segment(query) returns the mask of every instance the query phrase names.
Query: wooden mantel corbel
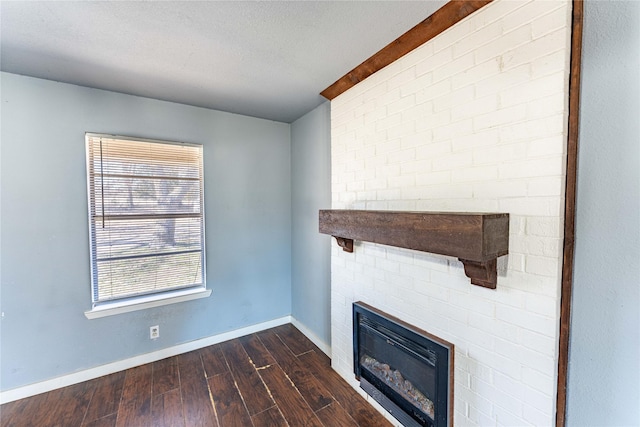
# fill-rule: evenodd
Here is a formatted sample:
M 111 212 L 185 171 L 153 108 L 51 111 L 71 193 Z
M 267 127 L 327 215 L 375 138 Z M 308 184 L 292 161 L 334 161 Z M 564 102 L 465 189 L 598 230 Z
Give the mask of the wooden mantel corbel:
M 320 223 L 318 231 L 335 237 L 340 247 L 347 252 L 353 252 L 353 240 L 359 240 L 456 257 L 463 263 L 465 272 L 473 284 L 495 290 L 497 283 L 497 257 L 508 254 L 509 226 L 509 213 L 470 213 L 382 211 L 354 210 L 320 210 L 319 217 Z

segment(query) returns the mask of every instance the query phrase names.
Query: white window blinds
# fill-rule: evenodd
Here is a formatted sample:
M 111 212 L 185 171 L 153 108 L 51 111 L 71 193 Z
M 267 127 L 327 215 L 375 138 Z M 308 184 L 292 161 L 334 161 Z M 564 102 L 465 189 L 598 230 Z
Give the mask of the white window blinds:
M 171 143 L 86 133 L 93 302 L 94 306 L 100 303 L 190 287 L 204 287 L 204 235 L 202 146 L 180 143 Z

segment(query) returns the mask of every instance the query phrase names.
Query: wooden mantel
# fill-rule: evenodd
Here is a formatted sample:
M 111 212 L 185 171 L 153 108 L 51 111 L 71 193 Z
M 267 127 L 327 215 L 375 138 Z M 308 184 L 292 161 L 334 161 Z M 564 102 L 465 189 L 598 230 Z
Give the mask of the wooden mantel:
M 497 282 L 497 257 L 508 254 L 509 226 L 509 213 L 471 213 L 384 211 L 356 210 L 319 210 L 319 232 L 333 236 L 344 251 L 353 252 L 353 241 L 358 240 L 456 257 L 464 264 L 465 273 L 471 280 L 472 284 L 495 289 Z

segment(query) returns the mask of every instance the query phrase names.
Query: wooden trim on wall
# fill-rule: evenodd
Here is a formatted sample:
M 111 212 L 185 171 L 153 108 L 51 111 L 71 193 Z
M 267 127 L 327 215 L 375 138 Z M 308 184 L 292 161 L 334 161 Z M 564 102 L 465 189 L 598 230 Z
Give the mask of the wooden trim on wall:
M 493 0 L 455 0 L 447 3 L 430 16 L 415 26 L 348 73 L 323 91 L 321 95 L 329 100 L 331 100 L 370 76 L 438 35 L 455 24 L 492 1 Z
M 566 407 L 571 311 L 574 254 L 577 163 L 579 123 L 580 91 L 582 39 L 583 25 L 583 0 L 573 0 L 569 93 L 569 104 L 565 200 L 563 257 L 560 312 L 559 349 L 556 406 L 556 427 L 564 427 L 566 422 Z

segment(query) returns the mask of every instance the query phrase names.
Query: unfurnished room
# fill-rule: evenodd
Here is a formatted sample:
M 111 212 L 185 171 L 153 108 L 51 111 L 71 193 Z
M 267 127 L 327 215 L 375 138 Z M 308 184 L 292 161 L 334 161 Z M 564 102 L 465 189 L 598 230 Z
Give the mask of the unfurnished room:
M 460 427 L 465 426 L 640 426 L 640 58 L 640 2 L 587 0 L 257 1 L 0 1 L 0 423 L 1 427 L 324 426 Z

